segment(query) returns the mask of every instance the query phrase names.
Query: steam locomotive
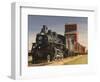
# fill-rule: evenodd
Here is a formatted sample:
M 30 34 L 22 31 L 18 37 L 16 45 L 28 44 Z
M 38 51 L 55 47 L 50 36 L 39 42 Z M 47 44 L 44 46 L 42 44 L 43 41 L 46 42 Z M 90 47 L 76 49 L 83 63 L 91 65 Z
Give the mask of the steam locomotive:
M 65 48 L 65 37 L 63 35 L 59 34 L 55 33 L 57 32 L 52 32 L 50 29 L 49 31 L 46 25 L 43 25 L 43 29 L 42 27 L 41 32 L 36 35 L 36 43 L 33 43 L 31 51 L 32 55 L 32 63 L 39 63 L 39 61 L 44 60 L 51 61 L 57 58 L 57 57 L 62 58 L 66 56 L 64 56 L 65 50 L 67 51 Z

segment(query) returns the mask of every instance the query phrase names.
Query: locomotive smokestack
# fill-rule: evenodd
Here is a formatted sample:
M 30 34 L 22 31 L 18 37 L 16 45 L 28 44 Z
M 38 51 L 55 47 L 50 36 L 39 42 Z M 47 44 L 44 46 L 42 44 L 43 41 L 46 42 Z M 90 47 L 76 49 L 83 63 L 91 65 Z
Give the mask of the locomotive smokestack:
M 46 25 L 43 25 L 43 28 L 41 30 L 42 33 L 47 33 L 48 29 Z

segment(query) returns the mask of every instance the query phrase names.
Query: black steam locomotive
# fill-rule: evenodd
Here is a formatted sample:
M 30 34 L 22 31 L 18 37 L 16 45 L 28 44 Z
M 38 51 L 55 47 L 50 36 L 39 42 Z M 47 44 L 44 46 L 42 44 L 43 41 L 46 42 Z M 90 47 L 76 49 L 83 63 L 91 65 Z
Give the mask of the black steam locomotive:
M 55 33 L 57 32 L 52 32 L 50 29 L 49 31 L 46 25 L 43 25 L 43 29 L 42 27 L 41 32 L 36 35 L 36 43 L 33 43 L 31 51 L 32 55 L 32 63 L 35 64 L 33 63 L 38 63 L 42 61 L 43 60 L 49 61 L 48 62 L 56 59 L 57 58 L 63 59 L 63 57 L 66 57 L 65 52 L 66 54 L 68 50 L 66 49 L 65 44 L 65 36 L 64 36 L 60 34 Z

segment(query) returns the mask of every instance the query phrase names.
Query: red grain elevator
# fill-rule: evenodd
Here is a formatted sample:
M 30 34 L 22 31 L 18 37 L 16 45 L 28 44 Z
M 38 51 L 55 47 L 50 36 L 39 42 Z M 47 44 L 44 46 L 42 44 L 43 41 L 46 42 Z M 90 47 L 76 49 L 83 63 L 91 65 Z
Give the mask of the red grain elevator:
M 77 33 L 78 35 L 77 28 L 77 24 L 65 24 L 65 30 L 66 44 L 66 48 L 67 48 L 72 51 L 77 51 L 74 49 L 77 49 Z

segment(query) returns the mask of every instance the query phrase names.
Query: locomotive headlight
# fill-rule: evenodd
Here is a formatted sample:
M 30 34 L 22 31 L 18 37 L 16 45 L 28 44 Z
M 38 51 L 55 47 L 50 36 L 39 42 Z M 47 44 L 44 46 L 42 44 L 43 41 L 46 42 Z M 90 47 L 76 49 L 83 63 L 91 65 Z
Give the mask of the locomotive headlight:
M 34 48 L 35 48 L 35 46 L 31 47 Z
M 40 36 L 39 35 L 38 40 L 42 40 L 42 36 Z
M 40 45 L 39 48 L 40 50 Z

